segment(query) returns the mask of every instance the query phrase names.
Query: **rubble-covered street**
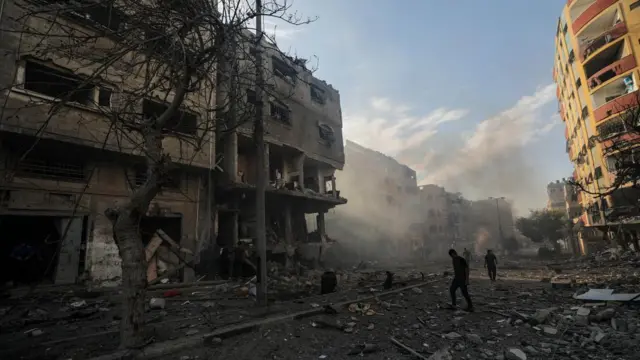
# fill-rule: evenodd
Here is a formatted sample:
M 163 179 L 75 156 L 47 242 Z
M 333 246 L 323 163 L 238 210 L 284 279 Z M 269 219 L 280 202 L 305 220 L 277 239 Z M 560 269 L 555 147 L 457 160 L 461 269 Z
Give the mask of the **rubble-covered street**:
M 477 311 L 471 313 L 447 308 L 450 264 L 441 263 L 422 268 L 395 269 L 393 294 L 383 295 L 390 289 L 383 289 L 384 272 L 382 268 L 339 271 L 339 292 L 319 296 L 320 271 L 312 271 L 301 277 L 271 273 L 273 303 L 266 309 L 257 308 L 246 281 L 217 281 L 194 284 L 159 284 L 149 292 L 149 308 L 146 315 L 151 344 L 162 350 L 149 357 L 168 359 L 209 359 L 232 356 L 237 359 L 344 359 L 357 356 L 374 359 L 422 358 L 435 359 L 633 359 L 640 346 L 640 312 L 636 305 L 625 302 L 576 300 L 573 296 L 583 294 L 588 290 L 607 287 L 631 294 L 638 290 L 636 273 L 640 259 L 630 252 L 620 255 L 607 253 L 581 259 L 553 263 L 524 259 L 506 259 L 495 285 L 489 282 L 480 264 L 472 264 L 470 291 Z M 119 320 L 118 292 L 36 288 L 32 293 L 15 292 L 2 308 L 2 358 L 29 359 L 87 359 L 116 351 Z M 196 346 L 174 349 L 163 344 L 176 344 L 205 338 Z M 228 332 L 233 327 L 241 331 Z

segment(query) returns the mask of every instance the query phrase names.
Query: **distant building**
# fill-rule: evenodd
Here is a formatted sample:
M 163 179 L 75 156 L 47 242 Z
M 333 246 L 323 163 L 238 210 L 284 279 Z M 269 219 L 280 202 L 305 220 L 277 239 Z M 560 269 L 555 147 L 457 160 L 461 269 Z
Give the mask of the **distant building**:
M 379 255 L 401 256 L 411 252 L 412 232 L 418 219 L 416 210 L 419 203 L 416 172 L 412 169 L 389 156 L 347 140 L 345 147 L 346 162 L 343 171 L 336 172 L 336 181 L 341 184 L 341 191 L 351 199 L 348 203 L 330 212 L 327 216 L 326 224 L 328 235 L 343 243 L 348 243 L 359 252 L 360 257 L 369 258 Z

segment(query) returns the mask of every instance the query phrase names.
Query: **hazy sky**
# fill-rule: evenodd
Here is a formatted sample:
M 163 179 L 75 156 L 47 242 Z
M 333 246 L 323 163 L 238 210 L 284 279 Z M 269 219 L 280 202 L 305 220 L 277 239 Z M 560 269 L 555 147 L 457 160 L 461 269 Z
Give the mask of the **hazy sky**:
M 471 198 L 503 196 L 511 198 L 520 212 L 546 205 L 546 183 L 571 175 L 572 169 L 564 149 L 563 125 L 558 115 L 552 73 L 554 53 L 554 38 L 558 17 L 566 0 L 527 1 L 523 0 L 394 0 L 294 0 L 291 7 L 303 15 L 319 18 L 313 24 L 296 27 L 282 25 L 266 18 L 266 30 L 272 33 L 276 27 L 276 37 L 281 49 L 302 57 L 318 57 L 311 62 L 318 66 L 317 76 L 340 90 L 343 112 L 345 138 L 395 157 L 418 172 L 420 184 L 435 183 L 453 191 L 459 191 Z

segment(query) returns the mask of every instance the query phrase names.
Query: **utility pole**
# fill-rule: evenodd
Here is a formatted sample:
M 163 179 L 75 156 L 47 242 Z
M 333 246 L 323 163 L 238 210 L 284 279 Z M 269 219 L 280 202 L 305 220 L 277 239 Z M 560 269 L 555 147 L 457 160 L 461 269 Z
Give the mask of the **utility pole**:
M 503 243 L 503 233 L 501 223 L 500 213 L 499 204 L 499 200 L 500 199 L 496 198 L 496 203 L 497 217 L 498 223 L 499 239 L 501 247 Z
M 255 6 L 256 18 L 256 42 L 255 46 L 256 84 L 255 92 L 256 96 L 256 117 L 254 123 L 254 135 L 257 153 L 257 172 L 256 195 L 256 235 L 258 255 L 258 269 L 259 276 L 257 279 L 257 297 L 259 305 L 267 305 L 267 277 L 266 244 L 266 202 L 265 195 L 267 180 L 264 137 L 264 120 L 263 116 L 264 108 L 264 81 L 262 47 L 262 0 L 256 0 Z

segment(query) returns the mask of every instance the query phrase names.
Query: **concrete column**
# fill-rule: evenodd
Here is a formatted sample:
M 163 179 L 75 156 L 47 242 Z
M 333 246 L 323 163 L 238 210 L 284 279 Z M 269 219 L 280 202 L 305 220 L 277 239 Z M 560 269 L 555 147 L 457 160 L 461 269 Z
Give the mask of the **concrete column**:
M 304 164 L 306 156 L 305 154 L 300 154 L 296 161 L 297 174 L 298 172 L 299 185 L 301 189 L 304 189 L 304 176 L 305 178 L 304 169 Z
M 325 224 L 325 217 L 323 212 L 319 213 L 318 212 L 317 218 L 316 216 L 318 234 L 321 240 L 321 244 L 319 250 L 318 263 L 321 263 L 323 259 L 323 255 L 325 250 L 326 245 L 326 241 L 325 237 L 326 233 Z M 316 268 L 318 264 L 316 264 Z
M 332 189 L 333 193 L 336 198 L 338 197 L 337 193 L 336 184 L 336 180 L 335 176 L 332 176 L 331 181 Z
M 285 247 L 287 255 L 286 262 L 286 267 L 290 269 L 293 265 L 292 261 L 293 253 L 295 249 L 294 244 L 293 228 L 292 219 L 292 208 L 291 204 L 287 202 L 285 205 L 284 218 L 284 235 Z
M 225 139 L 223 169 L 227 175 L 226 179 L 230 182 L 238 182 L 238 135 L 235 130 L 226 135 Z
M 324 171 L 320 170 L 322 169 L 317 169 L 317 173 L 318 189 L 320 194 L 322 194 L 326 193 L 326 185 L 324 175 Z

